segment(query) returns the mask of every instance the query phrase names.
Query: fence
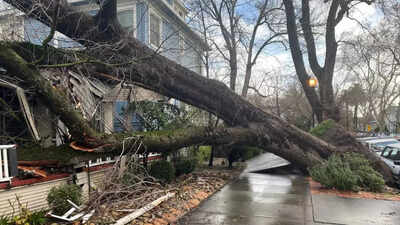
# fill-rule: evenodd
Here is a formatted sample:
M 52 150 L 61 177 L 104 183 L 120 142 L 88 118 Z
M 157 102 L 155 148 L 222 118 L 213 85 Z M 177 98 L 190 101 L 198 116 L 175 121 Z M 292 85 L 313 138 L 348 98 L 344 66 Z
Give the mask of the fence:
M 0 182 L 9 181 L 10 181 L 13 175 L 15 175 L 17 163 L 16 154 L 15 150 L 16 146 L 14 145 L 0 145 Z

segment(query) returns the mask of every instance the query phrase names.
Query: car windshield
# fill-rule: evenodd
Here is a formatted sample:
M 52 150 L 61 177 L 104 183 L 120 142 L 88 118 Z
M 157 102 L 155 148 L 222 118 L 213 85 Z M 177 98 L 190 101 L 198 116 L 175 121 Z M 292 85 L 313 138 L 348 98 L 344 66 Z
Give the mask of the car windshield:
M 384 147 L 384 146 L 392 144 L 398 143 L 400 142 L 396 141 L 392 140 L 394 141 L 388 141 L 377 143 L 374 145 L 380 147 Z

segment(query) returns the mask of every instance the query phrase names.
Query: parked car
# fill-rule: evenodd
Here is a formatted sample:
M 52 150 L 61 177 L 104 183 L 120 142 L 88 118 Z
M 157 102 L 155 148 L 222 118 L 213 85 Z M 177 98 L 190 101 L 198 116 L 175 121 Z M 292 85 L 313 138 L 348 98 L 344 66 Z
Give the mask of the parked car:
M 383 151 L 382 151 L 380 156 L 383 161 L 388 165 L 393 173 L 393 174 L 398 175 L 400 175 L 400 144 L 393 144 L 386 146 Z
M 378 154 L 380 154 L 385 147 L 391 144 L 400 144 L 400 142 L 394 138 L 390 137 L 374 137 L 372 138 L 363 138 L 357 139 L 357 140 L 370 149 Z

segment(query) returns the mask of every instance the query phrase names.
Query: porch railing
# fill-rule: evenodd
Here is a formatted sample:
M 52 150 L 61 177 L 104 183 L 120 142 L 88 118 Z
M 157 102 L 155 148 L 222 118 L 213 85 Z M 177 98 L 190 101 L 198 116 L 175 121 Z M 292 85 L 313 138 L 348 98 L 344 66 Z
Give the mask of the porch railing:
M 15 156 L 15 152 L 12 152 L 10 155 L 10 151 L 15 151 L 16 145 L 0 145 L 0 182 L 9 181 L 11 180 L 13 174 L 9 171 L 14 169 L 9 167 L 14 167 L 15 164 L 16 166 L 16 157 L 13 157 L 14 154 Z

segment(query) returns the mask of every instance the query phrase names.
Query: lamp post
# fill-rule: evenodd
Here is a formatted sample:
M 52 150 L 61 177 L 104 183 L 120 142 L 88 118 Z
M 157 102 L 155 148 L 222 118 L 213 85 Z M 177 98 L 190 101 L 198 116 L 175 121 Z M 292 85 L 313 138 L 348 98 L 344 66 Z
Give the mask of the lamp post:
M 307 80 L 307 85 L 311 88 L 316 88 L 317 84 L 318 84 L 318 80 L 314 77 L 309 77 Z M 313 129 L 315 125 L 314 112 L 313 107 L 311 105 L 312 111 L 312 127 Z

